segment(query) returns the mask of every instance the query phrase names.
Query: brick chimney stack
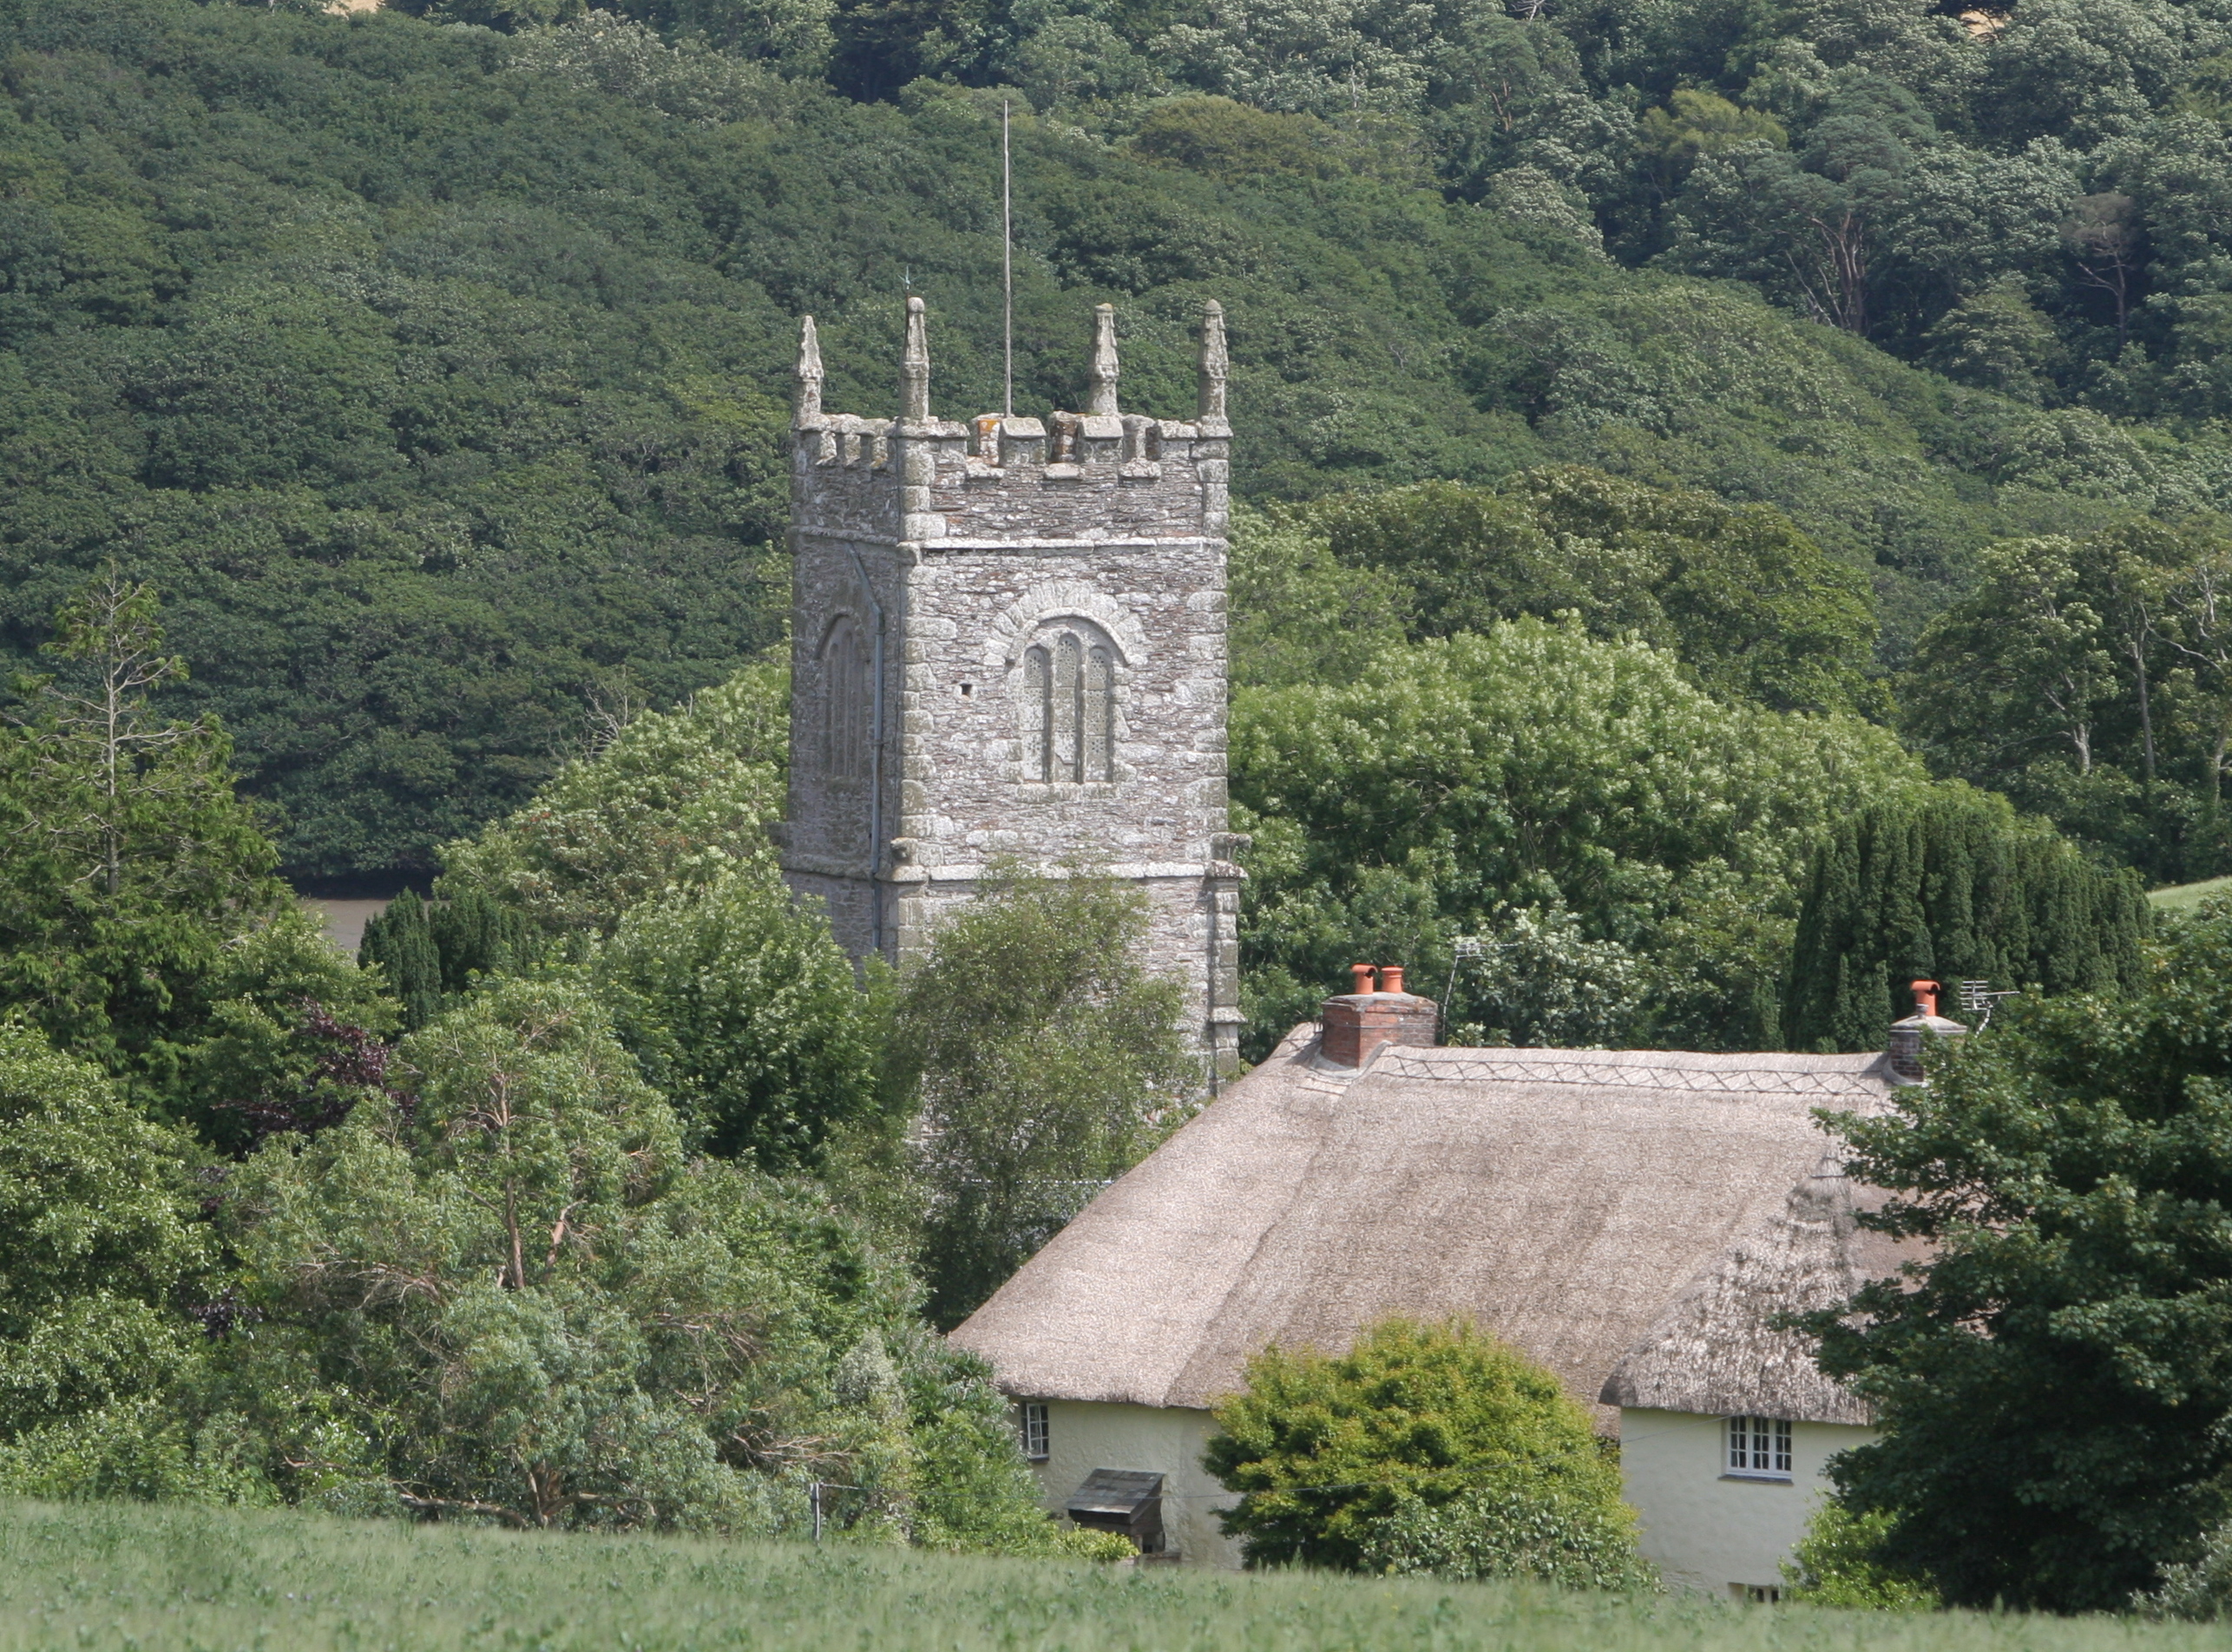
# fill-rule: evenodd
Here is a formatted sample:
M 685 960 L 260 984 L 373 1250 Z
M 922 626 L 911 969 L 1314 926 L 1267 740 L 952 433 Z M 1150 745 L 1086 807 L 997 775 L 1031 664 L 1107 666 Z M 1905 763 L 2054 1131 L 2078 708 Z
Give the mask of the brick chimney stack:
M 1354 991 L 1325 1000 L 1322 1010 L 1321 1053 L 1330 1062 L 1345 1067 L 1362 1067 L 1382 1045 L 1432 1046 L 1435 1041 L 1440 1006 L 1434 1001 L 1403 991 L 1404 967 L 1358 964 L 1351 966 Z
M 1916 980 L 1910 984 L 1915 1000 L 1915 1014 L 1894 1023 L 1889 1031 L 1886 1054 L 1895 1082 L 1920 1083 L 1927 1081 L 1920 1052 L 1927 1038 L 1948 1039 L 1964 1036 L 1968 1030 L 1966 1025 L 1939 1015 L 1937 1010 L 1940 984 L 1934 980 Z

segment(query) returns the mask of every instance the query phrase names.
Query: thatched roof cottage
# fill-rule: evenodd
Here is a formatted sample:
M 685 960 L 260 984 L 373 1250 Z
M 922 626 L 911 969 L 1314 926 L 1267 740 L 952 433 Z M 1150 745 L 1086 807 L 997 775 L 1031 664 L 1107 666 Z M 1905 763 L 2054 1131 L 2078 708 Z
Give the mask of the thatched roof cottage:
M 1812 1110 L 1875 1111 L 1902 1076 L 1887 1056 L 1433 1048 L 1436 1006 L 1399 991 L 1342 996 L 1079 1215 L 952 1336 L 991 1361 L 1018 1414 L 1052 1510 L 1063 1510 L 1098 1470 L 1132 1471 L 1141 1489 L 1120 1522 L 1090 1499 L 1089 1518 L 1146 1531 L 1185 1561 L 1231 1566 L 1240 1557 L 1214 1518 L 1231 1500 L 1198 1465 L 1214 1400 L 1239 1386 L 1245 1360 L 1270 1343 L 1337 1350 L 1378 1318 L 1465 1314 L 1546 1366 L 1621 1439 L 1629 1493 L 1644 1519 L 1645 1550 L 1673 1581 L 1717 1590 L 1770 1590 L 1809 1511 L 1827 1457 L 1868 1436 L 1865 1408 L 1814 1370 L 1806 1348 L 1765 1323 L 1775 1308 L 1830 1302 L 1888 1260 L 1852 1223 L 1853 1198 Z

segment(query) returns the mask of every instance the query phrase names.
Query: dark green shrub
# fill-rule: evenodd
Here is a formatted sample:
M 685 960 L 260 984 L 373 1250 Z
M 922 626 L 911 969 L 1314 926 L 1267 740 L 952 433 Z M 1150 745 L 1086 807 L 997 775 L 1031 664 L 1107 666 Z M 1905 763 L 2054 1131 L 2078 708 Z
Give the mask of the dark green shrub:
M 1427 1573 L 1461 1580 L 1525 1577 L 1574 1587 L 1649 1589 L 1657 1586 L 1656 1572 L 1638 1555 L 1634 1513 L 1624 1505 L 1528 1484 L 1526 1469 L 1516 1468 L 1439 1506 L 1407 1496 L 1367 1537 L 1362 1550 L 1366 1569 L 1395 1574 Z

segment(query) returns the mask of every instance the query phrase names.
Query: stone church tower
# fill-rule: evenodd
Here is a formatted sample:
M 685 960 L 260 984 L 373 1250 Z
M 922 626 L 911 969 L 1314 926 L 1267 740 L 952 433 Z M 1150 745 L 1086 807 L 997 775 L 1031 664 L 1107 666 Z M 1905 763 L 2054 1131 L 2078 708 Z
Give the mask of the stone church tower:
M 1189 1027 L 1218 1070 L 1233 1062 L 1238 1030 L 1236 838 L 1228 832 L 1226 782 L 1226 534 L 1230 436 L 1221 308 L 1205 306 L 1198 418 L 1180 423 L 1119 411 L 1113 309 L 1097 311 L 1088 410 L 1037 418 L 984 415 L 966 423 L 932 416 L 924 305 L 909 298 L 896 421 L 824 412 L 821 364 L 812 318 L 804 323 L 791 450 L 793 586 L 791 747 L 784 868 L 794 890 L 824 900 L 841 945 L 900 962 L 926 947 L 941 910 L 972 896 L 991 863 L 1004 857 L 1049 870 L 1089 863 L 1138 885 L 1152 904 L 1149 967 L 1181 976 Z

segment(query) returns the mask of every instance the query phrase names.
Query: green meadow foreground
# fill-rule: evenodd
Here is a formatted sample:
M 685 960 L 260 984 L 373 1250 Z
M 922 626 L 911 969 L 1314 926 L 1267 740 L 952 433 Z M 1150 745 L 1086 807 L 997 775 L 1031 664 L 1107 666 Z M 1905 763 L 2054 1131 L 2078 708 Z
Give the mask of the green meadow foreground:
M 0 1648 L 274 1649 L 598 1648 L 1003 1649 L 1237 1649 L 1511 1648 L 1533 1652 L 1618 1652 L 1619 1648 L 1995 1650 L 2133 1648 L 2152 1652 L 2224 1644 L 2222 1629 L 1967 1614 L 1895 1616 L 1561 1593 L 1541 1588 L 1209 1573 L 949 1557 L 897 1549 L 553 1536 L 332 1520 L 287 1511 L 246 1512 L 133 1504 L 62 1506 L 0 1502 Z

